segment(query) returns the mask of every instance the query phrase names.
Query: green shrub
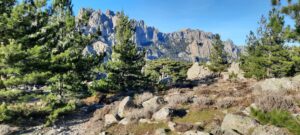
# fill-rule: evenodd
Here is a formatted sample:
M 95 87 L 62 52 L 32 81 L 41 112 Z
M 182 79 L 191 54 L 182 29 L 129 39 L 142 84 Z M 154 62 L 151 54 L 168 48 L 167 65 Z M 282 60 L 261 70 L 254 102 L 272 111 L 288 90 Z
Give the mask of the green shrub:
M 162 78 L 168 76 L 172 78 L 173 85 L 174 84 L 183 84 L 187 77 L 187 73 L 188 69 L 192 66 L 192 63 L 180 61 L 178 61 L 167 59 L 157 59 L 159 60 L 148 61 L 145 67 L 145 68 L 144 72 L 146 76 L 148 76 L 151 81 L 159 83 Z M 158 87 L 162 88 L 165 86 L 159 86 Z
M 274 110 L 269 112 L 265 112 L 260 110 L 258 110 L 251 108 L 251 115 L 253 116 L 259 121 L 263 124 L 271 124 L 276 126 L 279 127 L 287 128 L 290 132 L 295 134 L 296 135 L 300 135 L 300 122 L 294 117 L 290 114 L 290 112 L 282 110 Z
M 3 102 L 0 106 L 0 122 L 9 121 L 12 119 L 11 114 L 12 116 L 12 112 L 9 110 L 8 109 L 6 104 L 4 103 Z
M 89 87 L 89 91 L 93 94 L 97 93 L 98 92 L 108 92 L 108 87 L 109 89 L 108 85 L 109 85 L 107 81 L 104 79 L 100 79 L 102 80 L 97 80 L 92 82 L 92 83 Z
M 64 114 L 67 114 L 74 111 L 76 108 L 76 104 L 73 102 L 69 102 L 68 104 L 62 107 L 56 109 L 52 111 L 50 115 L 48 117 L 46 124 L 46 126 L 49 126 L 53 124 L 57 121 L 58 117 Z
M 237 74 L 233 72 L 232 71 L 229 75 L 229 80 L 232 81 L 236 81 L 238 77 L 238 74 Z
M 18 97 L 22 95 L 23 93 L 23 91 L 19 90 L 0 90 L 0 100 L 3 101 L 9 102 L 16 99 Z

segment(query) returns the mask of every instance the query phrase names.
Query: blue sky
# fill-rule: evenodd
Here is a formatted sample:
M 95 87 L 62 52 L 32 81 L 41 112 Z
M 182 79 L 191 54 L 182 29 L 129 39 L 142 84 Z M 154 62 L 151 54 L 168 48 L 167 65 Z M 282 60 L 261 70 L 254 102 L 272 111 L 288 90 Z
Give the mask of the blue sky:
M 98 10 L 106 11 L 108 9 L 115 11 L 120 11 L 122 10 L 131 18 L 139 20 L 144 20 L 148 26 L 153 26 L 164 32 L 172 32 L 187 28 L 198 29 L 209 32 L 217 33 L 221 34 L 223 40 L 232 39 L 236 45 L 244 45 L 246 37 L 250 30 L 254 30 L 258 27 L 257 23 L 262 15 L 266 15 L 271 8 L 270 0 L 73 0 L 74 10 L 75 14 L 77 14 L 80 8 L 92 8 Z

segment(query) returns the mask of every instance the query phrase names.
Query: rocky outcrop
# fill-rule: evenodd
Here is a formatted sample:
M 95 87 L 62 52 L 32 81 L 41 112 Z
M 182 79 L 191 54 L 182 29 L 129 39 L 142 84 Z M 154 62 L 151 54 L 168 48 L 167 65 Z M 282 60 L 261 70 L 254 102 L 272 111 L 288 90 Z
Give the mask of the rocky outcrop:
M 273 78 L 264 80 L 257 83 L 253 86 L 253 93 L 256 94 L 267 93 L 271 92 L 273 93 L 284 94 L 288 92 L 289 91 L 299 91 L 300 85 L 300 76 L 296 76 L 292 78 Z
M 172 115 L 173 110 L 172 110 L 169 108 L 165 107 L 161 109 L 157 112 L 153 114 L 152 118 L 157 121 L 165 121 L 170 119 Z
M 207 60 L 211 52 L 212 44 L 212 40 L 215 35 L 212 33 L 199 30 L 185 29 L 176 32 L 170 33 L 161 33 L 157 28 L 147 26 L 144 21 L 140 21 L 132 20 L 133 24 L 135 28 L 135 34 L 133 39 L 137 45 L 146 49 L 148 59 L 153 59 L 161 57 L 168 57 L 174 59 L 192 61 Z M 116 43 L 115 34 L 115 27 L 117 23 L 119 12 L 115 13 L 109 10 L 105 12 L 92 10 L 93 9 L 81 9 L 77 17 L 77 19 L 83 18 L 83 14 L 87 14 L 89 18 L 87 25 L 80 28 L 87 34 L 94 33 L 99 29 L 100 29 L 102 35 L 98 40 L 106 44 L 110 47 Z M 229 41 L 224 41 L 225 48 L 224 49 L 229 55 L 232 59 L 236 59 L 241 50 L 236 46 L 235 46 L 231 40 L 227 40 Z M 92 47 L 95 45 L 91 45 L 88 49 L 92 52 L 98 52 L 105 49 L 102 47 Z
M 239 134 L 249 134 L 251 130 L 252 130 L 259 125 L 255 120 L 250 118 L 250 117 L 243 116 L 232 114 L 227 114 L 223 120 L 221 127 L 221 129 L 225 131 L 226 132 L 231 132 Z
M 198 62 L 197 62 L 195 63 L 194 63 L 192 67 L 188 69 L 187 75 L 187 79 L 192 80 L 198 79 L 202 79 L 209 76 L 213 75 L 213 72 L 208 69 L 208 68 L 201 65 L 200 66 Z
M 223 80 L 235 79 L 240 80 L 245 79 L 244 76 L 244 71 L 240 69 L 239 63 L 233 62 L 232 62 L 227 70 L 227 72 L 223 72 L 222 75 L 223 76 Z M 233 77 L 235 78 L 230 78 Z
M 0 134 L 3 135 L 9 135 L 19 130 L 19 128 L 17 127 L 13 127 L 8 125 L 2 124 L 0 126 Z
M 124 98 L 120 103 L 118 107 L 118 116 L 122 118 L 125 117 L 126 113 L 125 111 L 129 110 L 129 108 L 133 106 L 133 102 L 131 97 L 128 96 Z

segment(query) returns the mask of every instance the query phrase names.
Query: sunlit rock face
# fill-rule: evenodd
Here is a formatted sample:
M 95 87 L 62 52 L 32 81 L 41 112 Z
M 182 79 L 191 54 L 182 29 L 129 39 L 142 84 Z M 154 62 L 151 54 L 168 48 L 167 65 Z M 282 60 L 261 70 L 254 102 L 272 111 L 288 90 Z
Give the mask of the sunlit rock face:
M 201 31 L 202 30 L 185 29 L 178 31 L 170 33 L 164 33 L 160 31 L 154 27 L 147 26 L 143 20 L 139 21 L 135 20 L 131 20 L 133 25 L 135 28 L 135 34 L 133 38 L 134 42 L 140 47 L 147 49 L 147 59 L 154 59 L 162 57 L 165 57 L 178 60 L 193 61 L 205 61 L 209 58 L 212 48 L 212 40 L 215 35 L 213 33 Z M 109 10 L 105 12 L 99 11 L 101 10 L 96 11 L 91 9 L 81 9 L 77 17 L 81 19 L 84 13 L 88 13 L 89 15 L 88 25 L 81 28 L 86 34 L 95 33 L 99 28 L 102 35 L 97 39 L 106 44 L 110 47 L 116 44 L 115 32 L 115 28 L 117 24 L 118 17 L 120 13 L 119 12 L 115 13 Z M 227 40 L 229 41 L 224 41 L 225 50 L 229 55 L 231 59 L 237 59 L 238 55 L 240 51 L 239 47 L 235 46 L 231 40 Z

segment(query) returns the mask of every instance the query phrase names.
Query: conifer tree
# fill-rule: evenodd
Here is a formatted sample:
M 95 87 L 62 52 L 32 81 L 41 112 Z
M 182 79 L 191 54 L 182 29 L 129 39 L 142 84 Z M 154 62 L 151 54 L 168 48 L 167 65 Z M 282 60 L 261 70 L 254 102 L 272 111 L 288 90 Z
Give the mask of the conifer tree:
M 6 88 L 14 88 L 26 85 L 41 85 L 45 84 L 49 74 L 47 70 L 47 64 L 49 64 L 47 52 L 48 52 L 47 48 L 43 46 L 46 40 L 42 38 L 46 37 L 46 33 L 42 30 L 46 25 L 48 18 L 46 10 L 42 9 L 46 7 L 46 1 L 41 0 L 34 3 L 30 1 L 22 1 L 19 5 L 14 5 L 8 4 L 13 7 L 9 11 L 1 15 L 0 16 L 4 19 L 1 19 L 0 24 L 1 28 L 6 27 L 0 30 L 0 59 L 0 73 L 2 81 Z
M 274 8 L 270 11 L 268 19 L 262 18 L 260 22 L 260 26 L 256 35 L 252 31 L 248 37 L 247 55 L 243 56 L 241 59 L 242 67 L 245 72 L 245 77 L 254 77 L 258 79 L 273 77 L 281 77 L 288 76 L 292 75 L 293 62 L 291 60 L 287 47 L 284 45 L 286 40 L 285 38 L 284 23 L 284 17 L 279 13 L 277 9 Z
M 48 44 L 51 49 L 51 63 L 50 70 L 53 76 L 49 81 L 51 85 L 51 90 L 56 93 L 62 96 L 70 95 L 73 96 L 84 96 L 88 91 L 87 82 L 94 80 L 93 79 L 93 68 L 100 65 L 102 61 L 102 56 L 94 56 L 90 55 L 84 56 L 82 53 L 86 45 L 90 44 L 97 35 L 84 35 L 76 28 L 75 19 L 72 12 L 72 7 L 71 0 L 54 0 L 52 7 L 52 15 L 50 19 L 50 27 L 54 27 L 53 36 L 51 39 L 53 39 L 52 43 Z
M 144 82 L 144 77 L 142 73 L 142 69 L 145 64 L 145 51 L 140 49 L 136 45 L 132 40 L 134 29 L 132 26 L 132 22 L 124 14 L 123 12 L 119 15 L 119 19 L 117 23 L 116 30 L 116 34 L 117 44 L 113 46 L 112 59 L 107 64 L 107 69 L 108 75 L 107 80 L 112 90 L 124 91 L 135 90 L 140 89 Z
M 219 34 L 217 34 L 214 38 L 213 42 L 213 46 L 212 51 L 210 57 L 210 65 L 208 65 L 209 69 L 214 72 L 218 73 L 219 76 L 223 70 L 224 71 L 228 66 L 227 54 L 226 53 L 224 49 L 224 45 Z

